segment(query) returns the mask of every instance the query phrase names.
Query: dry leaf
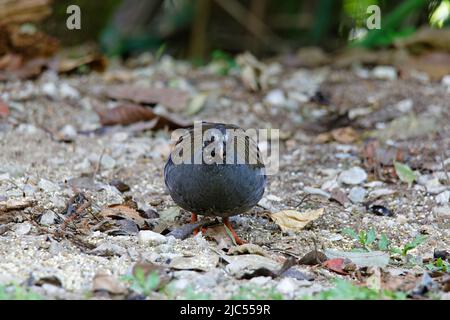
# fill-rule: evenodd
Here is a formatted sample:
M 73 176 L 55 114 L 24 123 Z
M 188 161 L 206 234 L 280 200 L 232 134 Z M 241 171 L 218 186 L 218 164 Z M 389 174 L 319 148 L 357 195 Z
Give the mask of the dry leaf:
M 153 125 L 146 128 L 147 129 L 151 128 L 154 129 L 160 129 L 167 127 L 171 130 L 188 127 L 190 123 L 184 120 L 176 119 L 167 115 L 157 114 L 149 107 L 128 103 L 116 107 L 112 109 L 97 109 L 96 111 L 100 118 L 101 125 L 128 125 L 133 123 L 152 120 Z
M 267 257 L 271 257 L 270 256 L 266 250 L 255 244 L 246 243 L 246 244 L 241 245 L 232 247 L 228 250 L 227 254 L 229 255 L 250 254 L 255 254 Z
M 345 127 L 343 128 L 339 128 L 335 129 L 330 132 L 332 138 L 336 141 L 340 143 L 349 144 L 354 142 L 358 140 L 359 139 L 359 135 L 358 134 L 353 128 L 349 127 Z
M 173 88 L 155 88 L 130 85 L 116 85 L 114 86 L 110 86 L 105 89 L 106 96 L 112 99 L 121 100 L 127 100 L 139 104 L 146 104 L 153 105 L 160 104 L 174 111 L 183 111 L 187 105 L 188 99 L 189 97 L 187 92 Z
M 9 108 L 7 104 L 5 103 L 0 99 L 0 118 L 5 117 L 7 117 L 9 114 Z
M 299 231 L 303 229 L 308 223 L 317 219 L 324 214 L 324 208 L 313 210 L 308 210 L 304 212 L 300 212 L 295 210 L 284 210 L 276 213 L 270 214 L 273 221 L 280 227 L 282 231 Z
M 346 194 L 342 189 L 338 188 L 334 188 L 331 192 L 331 199 L 332 199 L 336 201 L 343 206 L 346 207 L 346 206 L 349 202 L 349 200 Z
M 322 265 L 325 267 L 329 270 L 342 275 L 347 275 L 349 274 L 345 269 L 344 271 L 345 263 L 345 259 L 341 258 L 336 258 L 325 261 Z
M 98 292 L 105 291 L 111 294 L 118 295 L 127 293 L 127 290 L 123 282 L 119 280 L 105 271 L 99 270 L 95 275 L 93 279 L 93 284 L 92 289 L 94 292 Z
M 134 209 L 127 206 L 121 205 L 116 205 L 109 207 L 105 208 L 104 207 L 100 213 L 103 217 L 107 217 L 113 219 L 124 219 L 131 220 L 135 223 L 141 228 L 143 227 L 145 223 L 145 219 L 140 216 L 138 212 Z

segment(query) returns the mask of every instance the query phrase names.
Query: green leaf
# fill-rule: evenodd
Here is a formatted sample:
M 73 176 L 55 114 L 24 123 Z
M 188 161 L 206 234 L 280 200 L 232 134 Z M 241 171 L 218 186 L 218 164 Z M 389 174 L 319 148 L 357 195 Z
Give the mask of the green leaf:
M 373 243 L 376 239 L 376 234 L 374 229 L 372 227 L 368 232 L 366 238 L 366 244 L 367 246 Z
M 387 237 L 384 233 L 382 233 L 378 242 L 378 246 L 379 250 L 383 251 L 387 251 L 389 247 L 390 243 L 389 239 Z
M 358 235 L 354 229 L 350 228 L 345 228 L 340 231 L 344 234 L 349 236 L 353 238 L 354 239 L 358 240 Z
M 396 173 L 401 181 L 402 181 L 407 183 L 409 188 L 410 188 L 413 182 L 415 181 L 417 177 L 413 170 L 407 165 L 396 161 L 394 161 L 394 165 Z

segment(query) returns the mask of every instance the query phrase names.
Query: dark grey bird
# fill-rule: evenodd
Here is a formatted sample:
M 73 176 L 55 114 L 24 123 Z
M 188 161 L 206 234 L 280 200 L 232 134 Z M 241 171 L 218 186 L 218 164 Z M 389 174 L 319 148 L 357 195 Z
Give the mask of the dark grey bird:
M 192 213 L 192 222 L 197 222 L 197 215 L 214 216 L 220 217 L 231 232 L 237 244 L 243 243 L 231 226 L 229 217 L 246 212 L 256 205 L 263 196 L 266 183 L 265 168 L 256 141 L 237 126 L 228 124 L 203 122 L 200 129 L 195 127 L 187 128 L 178 140 L 167 161 L 164 171 L 165 183 L 172 198 L 176 204 Z

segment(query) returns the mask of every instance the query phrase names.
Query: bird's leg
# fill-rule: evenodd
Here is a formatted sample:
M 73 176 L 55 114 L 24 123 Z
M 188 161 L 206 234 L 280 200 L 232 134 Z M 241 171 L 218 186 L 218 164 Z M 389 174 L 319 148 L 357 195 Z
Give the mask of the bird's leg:
M 193 223 L 197 222 L 198 218 L 197 214 L 193 213 L 191 215 L 191 223 Z M 198 228 L 194 230 L 193 233 L 195 236 L 198 232 Z
M 223 218 L 223 222 L 225 226 L 229 229 L 236 243 L 236 244 L 241 245 L 245 243 L 242 239 L 239 238 L 239 237 L 234 230 L 231 225 L 229 218 Z

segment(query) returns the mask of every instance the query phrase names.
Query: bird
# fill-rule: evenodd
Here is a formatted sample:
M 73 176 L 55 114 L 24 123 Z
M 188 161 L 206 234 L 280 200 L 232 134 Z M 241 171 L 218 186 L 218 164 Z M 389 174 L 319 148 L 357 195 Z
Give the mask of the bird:
M 259 202 L 263 196 L 265 190 L 267 177 L 261 154 L 255 139 L 237 125 L 221 123 L 201 122 L 201 127 L 192 126 L 185 129 L 171 151 L 164 168 L 164 178 L 167 189 L 174 202 L 180 207 L 191 212 L 191 223 L 198 222 L 198 215 L 221 217 L 224 224 L 229 230 L 237 245 L 245 243 L 232 228 L 229 217 L 247 212 Z

